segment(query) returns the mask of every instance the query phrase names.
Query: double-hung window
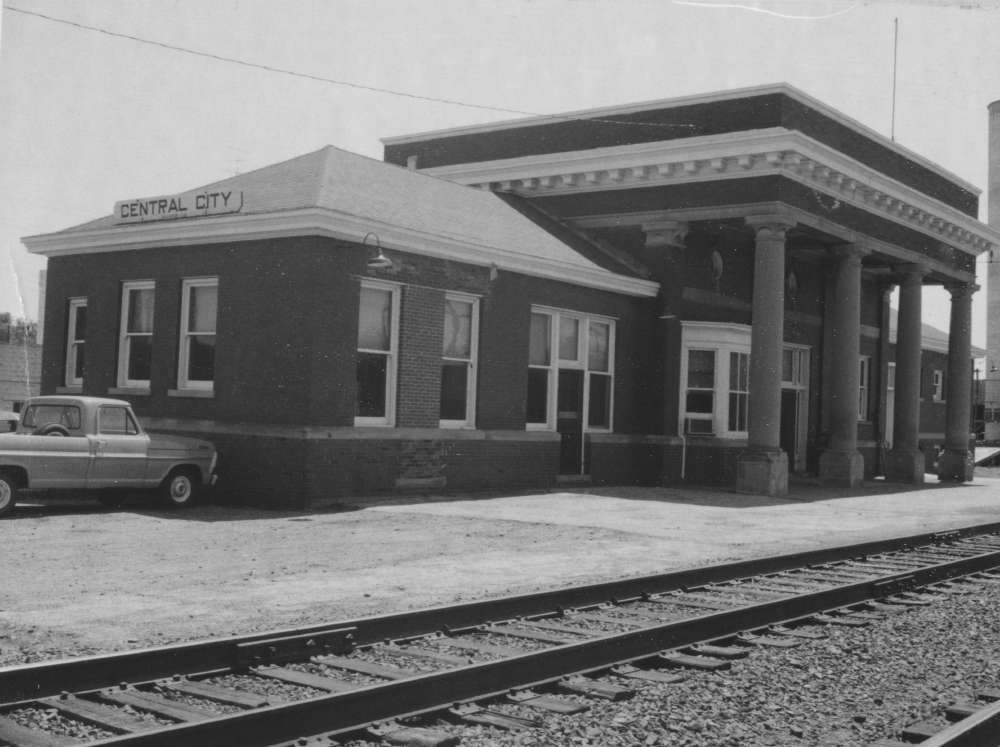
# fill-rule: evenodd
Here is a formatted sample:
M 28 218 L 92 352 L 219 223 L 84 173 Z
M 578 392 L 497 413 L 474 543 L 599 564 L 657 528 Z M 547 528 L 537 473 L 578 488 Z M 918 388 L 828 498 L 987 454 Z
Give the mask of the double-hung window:
M 684 322 L 682 330 L 681 385 L 680 390 L 679 425 L 681 433 L 693 436 L 713 436 L 721 438 L 745 438 L 748 431 L 749 409 L 750 328 L 745 325 L 704 322 Z
M 358 336 L 356 374 L 357 392 L 355 425 L 393 425 L 395 416 L 395 399 L 398 351 L 399 304 L 399 285 L 371 280 L 363 280 L 361 284 L 358 317 Z
M 476 364 L 477 360 L 479 303 L 477 298 L 461 294 L 448 293 L 445 298 L 440 397 L 440 427 L 473 427 L 475 422 Z
M 122 299 L 117 383 L 119 387 L 148 389 L 150 385 L 155 291 L 154 281 L 133 281 L 124 283 L 122 287 Z
M 69 300 L 68 316 L 66 362 L 64 384 L 68 387 L 82 387 L 85 371 L 85 350 L 86 330 L 87 298 L 74 298 Z
M 191 278 L 183 280 L 182 291 L 178 385 L 179 389 L 195 389 L 211 391 L 214 387 L 215 369 L 216 326 L 218 302 L 218 278 Z
M 526 406 L 526 428 L 555 430 L 557 414 L 559 370 L 577 370 L 582 372 L 583 383 L 583 422 L 587 431 L 610 431 L 613 426 L 613 416 L 615 324 L 612 319 L 554 309 L 534 308 L 531 314 L 529 338 L 529 364 Z

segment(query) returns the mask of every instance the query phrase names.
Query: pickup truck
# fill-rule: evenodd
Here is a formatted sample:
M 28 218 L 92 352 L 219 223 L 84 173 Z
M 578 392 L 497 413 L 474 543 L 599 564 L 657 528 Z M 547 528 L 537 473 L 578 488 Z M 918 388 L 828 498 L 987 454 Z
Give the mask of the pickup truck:
M 12 511 L 21 490 L 93 490 L 100 502 L 111 507 L 119 507 L 130 489 L 155 489 L 166 506 L 180 508 L 193 504 L 203 487 L 214 484 L 217 453 L 211 442 L 177 436 L 151 435 L 143 431 L 128 402 L 116 399 L 82 396 L 38 396 L 25 402 L 16 432 L 0 433 L 0 518 Z

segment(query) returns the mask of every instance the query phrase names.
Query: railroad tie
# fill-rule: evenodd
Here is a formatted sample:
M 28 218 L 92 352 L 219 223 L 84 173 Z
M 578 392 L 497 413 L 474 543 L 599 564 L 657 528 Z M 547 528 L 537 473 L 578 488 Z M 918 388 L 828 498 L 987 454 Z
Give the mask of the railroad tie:
M 737 636 L 739 641 L 748 645 L 778 648 L 791 648 L 801 645 L 802 641 L 795 638 L 784 636 L 778 636 L 760 635 L 745 633 Z
M 516 730 L 541 727 L 542 723 L 539 719 L 531 719 L 510 715 L 480 707 L 473 704 L 467 704 L 448 709 L 448 713 L 461 722 L 475 724 L 486 725 L 509 730 Z
M 655 669 L 643 669 L 630 665 L 620 665 L 611 670 L 613 674 L 622 677 L 666 684 L 672 684 L 684 681 L 688 678 L 685 674 L 666 672 Z
M 507 695 L 507 700 L 516 704 L 566 715 L 576 714 L 589 710 L 589 705 L 576 701 L 562 699 L 551 695 L 541 694 L 531 690 L 521 690 Z
M 905 727 L 900 731 L 900 735 L 904 741 L 917 742 L 931 738 L 944 728 L 942 725 L 934 721 L 921 721 Z
M 35 701 L 43 707 L 54 708 L 68 716 L 109 731 L 121 734 L 125 734 L 149 729 L 149 723 L 118 708 L 82 699 L 70 694 L 65 694 L 56 697 L 43 699 Z
M 515 624 L 507 624 L 503 625 L 489 625 L 481 627 L 481 631 L 498 635 L 520 638 L 551 644 L 558 645 L 575 642 L 579 642 L 579 638 L 573 637 L 561 636 L 539 630 L 535 630 Z
M 204 720 L 219 715 L 212 711 L 182 702 L 170 699 L 158 694 L 127 688 L 103 690 L 99 694 L 101 700 L 124 706 L 130 706 L 181 722 L 187 722 Z
M 181 679 L 173 679 L 159 683 L 160 686 L 181 693 L 243 708 L 251 709 L 270 705 L 270 701 L 266 696 L 204 682 Z
M 405 726 L 396 722 L 386 722 L 367 728 L 366 733 L 377 740 L 407 747 L 457 747 L 460 743 L 459 737 L 440 730 L 421 727 Z
M 529 653 L 528 649 L 505 645 L 494 644 L 482 642 L 471 638 L 460 636 L 446 638 L 448 644 L 457 648 L 470 650 L 479 652 L 484 654 L 505 657 L 510 657 L 517 656 Z
M 344 670 L 392 680 L 406 679 L 419 676 L 420 672 L 408 669 L 392 667 L 371 662 L 361 659 L 348 658 L 331 655 L 312 657 L 314 662 Z M 357 685 L 352 685 L 350 689 L 355 689 Z
M 258 667 L 253 667 L 249 670 L 252 674 L 304 687 L 308 687 L 331 693 L 342 692 L 356 689 L 361 686 L 344 680 L 278 666 L 267 665 Z
M 451 666 L 463 666 L 474 663 L 470 657 L 466 656 L 465 657 L 447 654 L 440 652 L 421 649 L 412 646 L 405 648 L 392 645 L 381 647 L 379 651 L 397 659 L 416 658 L 434 662 Z
M 708 671 L 719 671 L 732 668 L 730 662 L 712 657 L 702 656 L 695 656 L 673 652 L 668 653 L 662 653 L 658 655 L 656 660 L 667 664 L 671 666 Z
M 560 680 L 556 686 L 560 691 L 601 699 L 613 701 L 619 701 L 631 698 L 635 695 L 635 690 L 614 684 L 581 676 L 577 676 Z

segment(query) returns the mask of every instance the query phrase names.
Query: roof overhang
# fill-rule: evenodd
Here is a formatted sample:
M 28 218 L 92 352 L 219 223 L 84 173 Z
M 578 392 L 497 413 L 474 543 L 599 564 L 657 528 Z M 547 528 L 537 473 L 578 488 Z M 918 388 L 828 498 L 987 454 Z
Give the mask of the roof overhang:
M 381 142 L 387 146 L 407 144 L 465 135 L 485 134 L 568 121 L 609 120 L 643 112 L 746 99 L 773 94 L 780 94 L 792 99 L 896 153 L 934 172 L 960 187 L 976 195 L 981 194 L 981 189 L 923 156 L 902 146 L 893 140 L 790 84 L 783 82 L 662 99 L 560 113 L 502 120 L 497 122 L 464 126 L 381 138 Z
M 240 242 L 300 236 L 318 236 L 358 243 L 370 232 L 376 232 L 383 248 L 498 269 L 638 297 L 655 297 L 659 291 L 659 283 L 613 273 L 595 266 L 571 265 L 532 254 L 530 246 L 514 249 L 464 241 L 398 226 L 367 217 L 352 215 L 322 208 L 307 208 L 273 213 L 245 214 L 122 225 L 90 230 L 78 230 L 25 237 L 21 239 L 30 252 L 49 257 L 151 249 L 157 248 Z
M 423 169 L 429 174 L 479 188 L 513 192 L 528 197 L 615 190 L 774 175 L 790 178 L 832 199 L 847 203 L 898 223 L 973 256 L 1000 245 L 1000 232 L 955 208 L 902 183 L 795 130 L 777 127 L 766 129 L 499 160 Z

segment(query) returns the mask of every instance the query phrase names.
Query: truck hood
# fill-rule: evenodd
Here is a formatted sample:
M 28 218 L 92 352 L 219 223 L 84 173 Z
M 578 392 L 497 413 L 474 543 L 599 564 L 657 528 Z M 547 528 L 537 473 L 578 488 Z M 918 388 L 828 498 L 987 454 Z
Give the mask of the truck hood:
M 214 453 L 214 445 L 207 441 L 195 438 L 171 435 L 149 434 L 150 438 L 149 450 L 163 452 L 181 452 L 199 456 L 209 456 Z

